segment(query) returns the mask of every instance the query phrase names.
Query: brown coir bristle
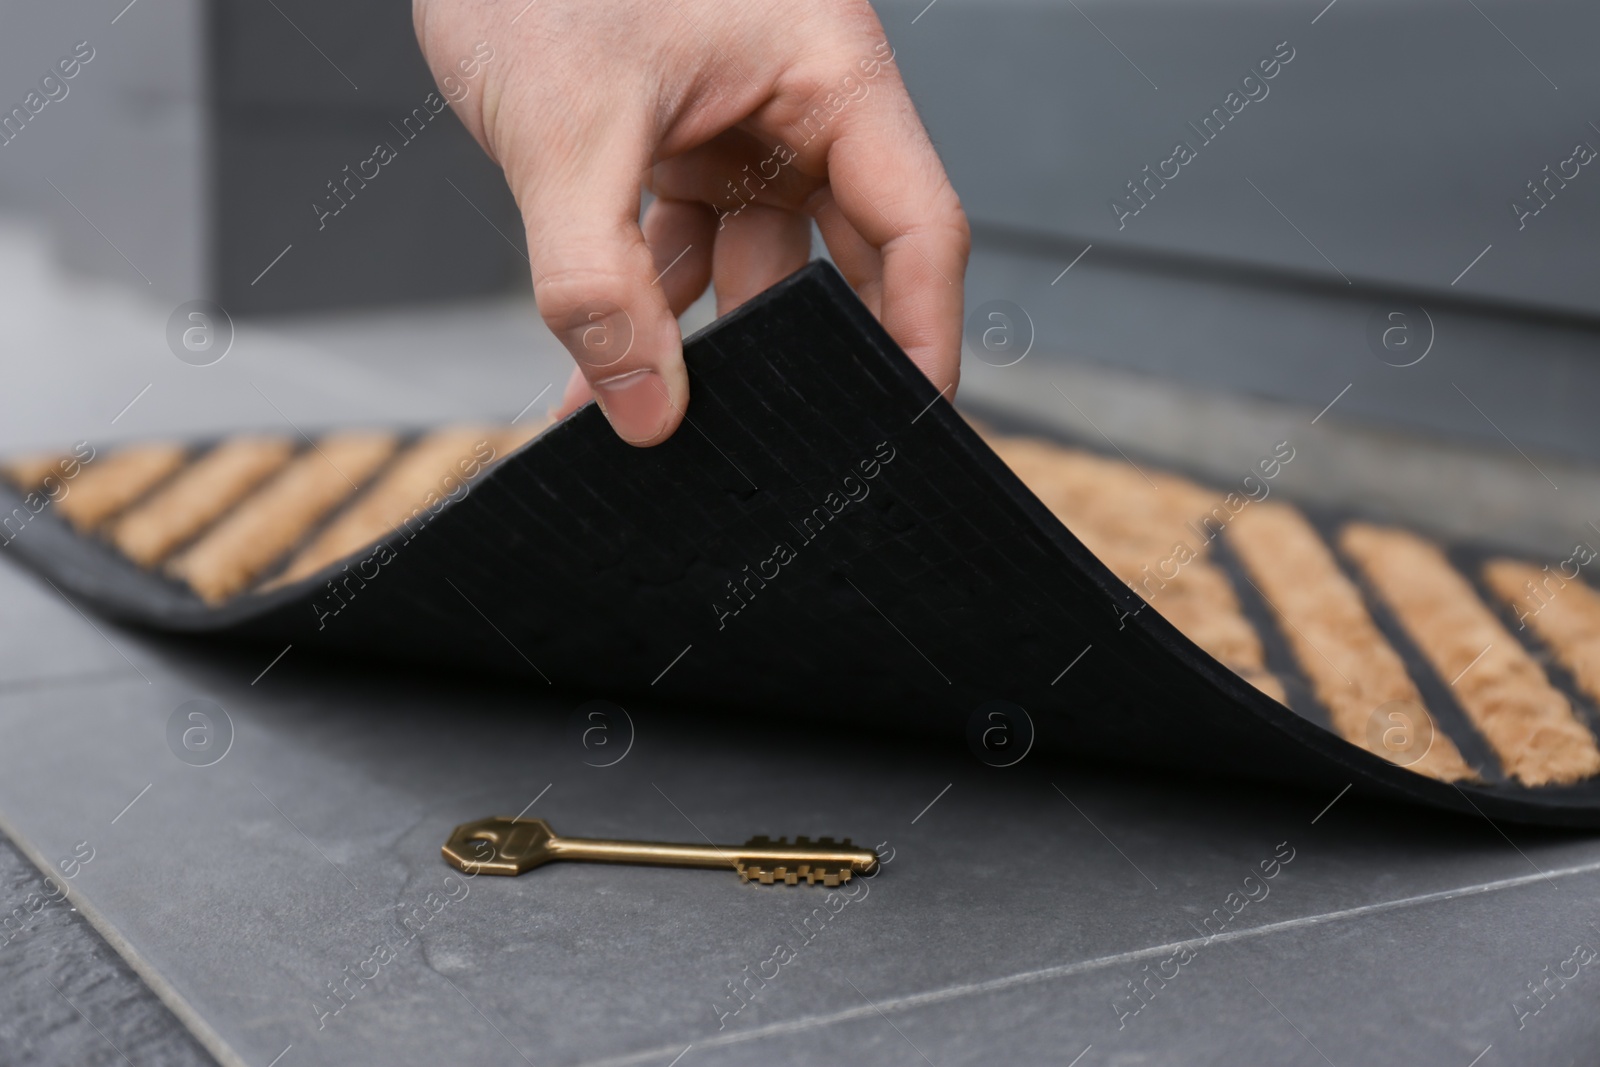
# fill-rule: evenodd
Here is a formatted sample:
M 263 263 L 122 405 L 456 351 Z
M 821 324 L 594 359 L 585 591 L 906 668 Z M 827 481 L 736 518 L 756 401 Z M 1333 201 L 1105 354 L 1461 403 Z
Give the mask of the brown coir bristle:
M 297 544 L 327 513 L 356 491 L 359 483 L 373 473 L 395 450 L 398 440 L 392 433 L 372 431 L 329 435 L 305 451 L 167 565 L 167 572 L 186 582 L 206 603 L 217 604 L 248 588 L 256 578 Z
M 279 437 L 240 436 L 219 445 L 185 469 L 168 484 L 115 521 L 110 534 L 113 544 L 134 562 L 147 569 L 159 563 L 176 548 L 196 535 L 236 504 L 262 480 L 282 466 L 293 452 L 292 442 Z
M 1578 721 L 1567 698 L 1550 684 L 1542 669 L 1500 622 L 1435 544 L 1405 530 L 1353 523 L 1341 531 L 1340 546 L 1354 559 L 1440 677 L 1450 683 L 1462 707 L 1499 758 L 1507 773 L 1529 786 L 1570 783 L 1600 772 L 1600 751 L 1588 730 Z
M 184 464 L 186 449 L 178 444 L 158 443 L 127 447 L 83 466 L 71 490 L 57 505 L 59 512 L 81 533 L 96 527 L 140 498 Z
M 1284 625 L 1282 633 L 1341 737 L 1380 756 L 1448 782 L 1478 777 L 1448 736 L 1437 725 L 1399 655 L 1386 640 L 1366 608 L 1358 588 L 1347 578 L 1321 537 L 1295 508 L 1277 503 L 1261 503 L 1247 508 L 1229 529 L 1229 542 L 1262 595 Z M 1390 734 L 1389 710 L 1399 707 L 1407 729 L 1400 735 Z M 1390 737 L 1404 738 L 1392 751 L 1386 741 Z M 1428 747 L 1417 759 L 1415 738 Z

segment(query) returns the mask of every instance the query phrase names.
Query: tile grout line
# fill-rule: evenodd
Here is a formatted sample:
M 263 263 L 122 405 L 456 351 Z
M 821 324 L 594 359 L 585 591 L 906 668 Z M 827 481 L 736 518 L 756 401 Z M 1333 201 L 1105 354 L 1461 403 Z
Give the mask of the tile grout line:
M 817 1029 L 872 1016 L 877 1010 L 902 1011 L 1077 975 L 1171 953 L 1205 938 L 1191 938 L 1177 941 L 991 979 L 880 1000 L 873 1008 L 856 1007 L 825 1014 L 812 1015 L 731 1034 L 718 1034 L 696 1040 L 696 1046 L 716 1047 Z M 1538 874 L 1530 874 L 1286 920 L 1214 935 L 1206 943 L 1229 942 L 1267 936 L 1278 932 L 1443 901 L 1517 888 L 1556 878 L 1600 872 L 1600 860 Z M 674 1044 L 610 1058 L 586 1061 L 578 1067 L 619 1067 L 656 1060 L 680 1048 Z
M 95 932 L 123 961 L 203 1048 L 217 1060 L 220 1067 L 250 1067 L 246 1060 L 232 1048 L 189 1001 L 120 932 L 110 919 L 87 899 L 87 893 L 78 893 L 73 900 L 77 909 Z M 53 873 L 51 862 L 25 837 L 4 813 L 0 811 L 0 830 L 26 859 L 42 872 Z
M 82 685 L 92 685 L 104 682 L 114 682 L 134 677 L 124 668 L 111 667 L 101 671 L 92 671 L 79 674 L 49 675 L 0 679 L 0 701 L 15 695 L 27 693 L 47 692 L 54 689 L 68 689 Z

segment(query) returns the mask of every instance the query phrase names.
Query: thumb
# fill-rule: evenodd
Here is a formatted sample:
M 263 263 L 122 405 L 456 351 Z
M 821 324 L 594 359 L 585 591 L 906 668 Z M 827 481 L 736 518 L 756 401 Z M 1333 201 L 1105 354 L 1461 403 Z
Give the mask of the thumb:
M 638 223 L 641 179 L 648 159 L 639 138 L 592 130 L 566 159 L 540 163 L 516 190 L 526 229 L 537 303 L 542 319 L 568 350 L 614 430 L 624 441 L 641 447 L 661 443 L 677 429 L 689 400 L 679 327 L 656 277 L 654 262 Z

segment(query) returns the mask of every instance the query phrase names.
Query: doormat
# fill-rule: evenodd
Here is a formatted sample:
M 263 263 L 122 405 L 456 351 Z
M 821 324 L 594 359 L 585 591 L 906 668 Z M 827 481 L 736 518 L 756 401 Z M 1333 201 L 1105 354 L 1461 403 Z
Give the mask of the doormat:
M 693 399 L 685 424 L 665 445 L 639 450 L 620 442 L 592 404 L 554 425 L 335 430 L 302 440 L 268 434 L 64 451 L 0 464 L 0 546 L 90 610 L 160 630 L 521 677 L 551 692 L 799 714 L 830 730 L 856 722 L 964 739 L 995 766 L 1039 748 L 1205 773 L 1253 776 L 1531 823 L 1600 826 L 1600 594 L 1583 579 L 1583 545 L 1562 566 L 1268 499 L 1265 486 L 1294 456 L 1284 441 L 1238 486 L 1217 488 L 1049 437 L 978 428 L 945 403 L 828 264 L 814 263 L 685 342 Z

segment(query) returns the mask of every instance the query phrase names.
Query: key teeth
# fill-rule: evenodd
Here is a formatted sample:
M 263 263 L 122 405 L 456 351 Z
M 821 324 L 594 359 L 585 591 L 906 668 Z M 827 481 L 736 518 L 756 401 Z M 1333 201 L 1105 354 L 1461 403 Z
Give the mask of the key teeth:
M 829 887 L 836 887 L 849 881 L 853 873 L 848 867 L 839 867 L 806 863 L 800 863 L 792 867 L 786 864 L 776 864 L 770 867 L 740 860 L 735 865 L 742 883 L 755 882 L 764 885 L 772 885 L 781 882 L 787 885 L 797 885 L 803 877 L 809 886 L 820 882 Z
M 734 865 L 742 883 L 799 885 L 802 879 L 809 885 L 820 883 L 830 888 L 837 887 L 850 881 L 854 872 L 848 864 L 820 864 L 802 861 L 779 862 L 770 860 L 765 863 L 737 858 Z M 791 846 L 788 836 L 773 838 L 767 835 L 756 835 L 745 843 L 751 849 L 773 849 L 792 848 L 798 850 L 812 849 L 818 851 L 852 847 L 850 838 L 843 838 L 841 843 L 831 836 L 816 837 L 796 836 Z

